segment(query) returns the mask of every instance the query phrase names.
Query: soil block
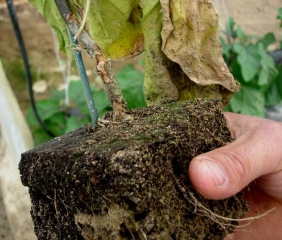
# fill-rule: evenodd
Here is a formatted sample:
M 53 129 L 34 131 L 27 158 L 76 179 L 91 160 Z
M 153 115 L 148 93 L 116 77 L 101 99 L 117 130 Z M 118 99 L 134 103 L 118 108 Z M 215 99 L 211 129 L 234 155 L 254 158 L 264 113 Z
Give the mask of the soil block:
M 212 100 L 196 100 L 187 102 L 173 102 L 163 105 L 128 111 L 131 120 L 117 122 L 113 120 L 112 113 L 107 113 L 105 117 L 101 119 L 94 130 L 88 125 L 45 143 L 23 154 L 19 167 L 23 184 L 28 187 L 32 203 L 31 213 L 35 226 L 35 232 L 39 240 L 43 239 L 128 240 L 182 240 L 192 239 L 199 240 L 203 239 L 220 240 L 233 231 L 238 222 L 231 220 L 242 218 L 248 209 L 240 194 L 225 200 L 217 201 L 208 200 L 198 195 L 189 181 L 188 170 L 189 163 L 193 157 L 200 154 L 225 145 L 232 141 L 231 135 L 219 106 L 219 102 Z

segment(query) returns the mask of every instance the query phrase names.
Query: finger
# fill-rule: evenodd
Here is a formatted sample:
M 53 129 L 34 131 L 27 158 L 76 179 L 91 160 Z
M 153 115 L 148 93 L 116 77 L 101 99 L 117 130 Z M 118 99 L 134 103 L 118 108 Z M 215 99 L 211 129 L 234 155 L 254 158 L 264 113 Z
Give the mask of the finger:
M 270 120 L 262 119 L 257 117 L 247 116 L 245 115 L 228 112 L 224 112 L 224 115 L 227 120 L 228 127 L 233 137 L 236 139 L 242 135 L 244 133 L 250 130 L 258 127 L 264 123 L 265 122 L 269 121 Z
M 255 117 L 255 123 L 250 124 L 246 124 L 240 129 L 240 125 L 243 120 L 238 117 L 234 119 L 228 114 L 226 115 L 230 125 L 239 137 L 233 142 L 226 146 L 198 156 L 191 161 L 189 168 L 189 176 L 192 183 L 198 192 L 206 198 L 215 199 L 222 199 L 227 198 L 237 193 L 253 180 L 263 175 L 277 172 L 282 169 L 282 150 L 281 146 L 282 138 L 282 124 L 267 120 L 265 121 L 260 119 L 261 125 Z M 250 126 L 251 130 L 247 130 Z

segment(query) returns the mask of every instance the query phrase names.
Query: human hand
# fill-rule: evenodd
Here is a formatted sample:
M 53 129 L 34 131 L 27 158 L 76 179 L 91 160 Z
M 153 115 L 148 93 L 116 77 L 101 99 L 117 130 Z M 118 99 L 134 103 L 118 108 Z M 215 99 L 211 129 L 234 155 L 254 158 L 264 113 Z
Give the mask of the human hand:
M 237 193 L 243 189 L 244 199 L 249 203 L 249 211 L 245 217 L 254 217 L 262 214 L 275 207 L 275 210 L 243 227 L 237 227 L 234 233 L 226 237 L 225 240 L 231 239 L 238 240 L 282 240 L 282 229 L 281 225 L 282 221 L 282 124 L 274 121 L 254 117 L 231 113 L 225 113 L 228 122 L 228 126 L 235 141 L 225 146 L 195 157 L 191 162 L 189 168 L 189 176 L 192 183 L 196 190 L 203 196 L 207 198 L 217 200 L 227 198 Z

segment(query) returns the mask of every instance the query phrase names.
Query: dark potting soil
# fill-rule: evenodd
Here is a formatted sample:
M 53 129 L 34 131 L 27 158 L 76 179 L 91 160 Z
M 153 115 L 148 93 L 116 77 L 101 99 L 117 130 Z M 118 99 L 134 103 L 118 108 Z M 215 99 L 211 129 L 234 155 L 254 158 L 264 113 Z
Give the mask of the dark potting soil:
M 35 233 L 39 239 L 67 239 L 106 240 L 117 239 L 152 240 L 223 239 L 226 234 L 232 232 L 237 224 L 236 221 L 222 219 L 220 216 L 231 219 L 242 218 L 248 209 L 240 194 L 225 200 L 215 201 L 205 199 L 198 194 L 191 185 L 188 174 L 189 163 L 193 157 L 200 154 L 225 145 L 232 141 L 225 119 L 219 108 L 219 102 L 212 100 L 197 100 L 188 102 L 175 102 L 164 105 L 128 111 L 132 120 L 117 122 L 112 120 L 112 114 L 108 113 L 99 123 L 94 130 L 88 125 L 45 143 L 28 152 L 24 153 L 19 166 L 23 184 L 29 187 L 32 204 L 31 214 L 35 225 Z

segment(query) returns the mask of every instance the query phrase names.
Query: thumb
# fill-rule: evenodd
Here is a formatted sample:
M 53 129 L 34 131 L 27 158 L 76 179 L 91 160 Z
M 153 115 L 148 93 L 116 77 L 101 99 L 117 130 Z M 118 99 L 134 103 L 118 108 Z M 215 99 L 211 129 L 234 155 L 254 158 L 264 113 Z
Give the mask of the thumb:
M 235 194 L 241 190 L 252 181 L 260 176 L 272 173 L 278 170 L 281 155 L 281 146 L 279 146 L 281 142 L 281 134 L 277 134 L 277 127 L 273 126 L 273 124 L 267 124 L 257 129 L 253 129 L 244 133 L 236 140 L 228 145 L 200 155 L 194 158 L 191 162 L 189 168 L 189 176 L 192 183 L 196 190 L 204 197 L 215 200 L 227 198 Z

